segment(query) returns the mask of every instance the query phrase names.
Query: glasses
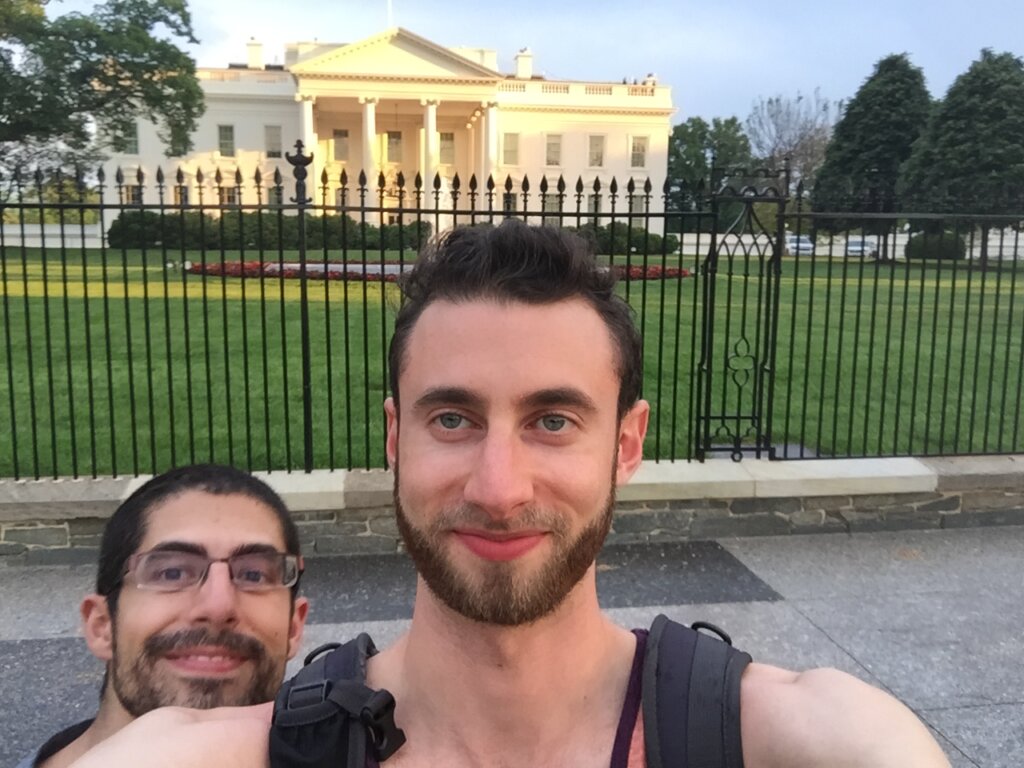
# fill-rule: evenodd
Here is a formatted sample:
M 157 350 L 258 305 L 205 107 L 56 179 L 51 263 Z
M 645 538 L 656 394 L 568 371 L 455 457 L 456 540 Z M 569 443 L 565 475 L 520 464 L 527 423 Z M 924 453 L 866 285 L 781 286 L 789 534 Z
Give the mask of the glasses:
M 239 554 L 226 558 L 215 559 L 196 552 L 168 550 L 156 550 L 134 555 L 128 559 L 125 574 L 132 573 L 137 588 L 165 592 L 175 592 L 185 590 L 204 583 L 212 563 L 226 563 L 235 589 L 248 592 L 261 592 L 275 589 L 292 587 L 298 582 L 301 572 L 298 556 L 269 551 Z

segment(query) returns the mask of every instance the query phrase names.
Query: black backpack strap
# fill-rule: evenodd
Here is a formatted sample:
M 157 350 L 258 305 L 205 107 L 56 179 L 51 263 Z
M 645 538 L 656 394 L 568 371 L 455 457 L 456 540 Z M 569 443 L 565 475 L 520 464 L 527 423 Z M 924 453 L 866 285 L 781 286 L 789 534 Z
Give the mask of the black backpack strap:
M 751 657 L 732 648 L 727 635 L 708 623 L 698 623 L 692 628 L 674 622 L 661 615 L 652 623 L 646 646 L 643 671 L 642 702 L 647 768 L 743 768 L 740 722 L 740 682 L 743 671 L 751 661 Z M 697 629 L 710 629 L 720 636 L 715 638 Z
M 367 660 L 378 652 L 369 636 L 364 633 L 344 645 L 332 644 L 319 648 L 307 656 L 305 666 L 281 688 L 276 699 L 270 739 L 270 768 L 334 768 L 342 766 L 365 768 L 367 751 L 371 749 L 378 762 L 386 760 L 405 742 L 405 735 L 394 723 L 395 700 L 386 690 L 375 691 L 364 685 Z

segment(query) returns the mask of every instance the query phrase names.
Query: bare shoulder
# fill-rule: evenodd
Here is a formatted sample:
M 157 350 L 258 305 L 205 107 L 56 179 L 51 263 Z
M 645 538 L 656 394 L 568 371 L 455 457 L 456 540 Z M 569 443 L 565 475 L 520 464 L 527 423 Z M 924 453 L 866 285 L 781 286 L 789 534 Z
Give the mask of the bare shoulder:
M 751 664 L 744 673 L 741 686 L 741 719 L 744 759 L 747 768 L 808 768 L 825 765 L 836 768 L 948 768 L 949 763 L 925 726 L 906 706 L 887 693 L 838 670 L 823 668 L 799 673 L 763 664 Z

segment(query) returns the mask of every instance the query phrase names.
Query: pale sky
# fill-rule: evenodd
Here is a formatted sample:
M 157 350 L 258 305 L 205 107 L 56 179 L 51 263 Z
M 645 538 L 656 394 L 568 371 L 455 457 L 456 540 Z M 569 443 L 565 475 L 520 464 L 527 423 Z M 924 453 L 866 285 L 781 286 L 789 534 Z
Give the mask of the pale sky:
M 906 52 L 923 71 L 932 95 L 942 96 L 955 77 L 966 69 L 984 46 L 1024 57 L 1024 2 L 1020 0 L 791 0 L 787 2 L 666 0 L 605 2 L 601 0 L 516 0 L 502 4 L 477 0 L 391 0 L 392 23 L 446 47 L 463 46 L 495 49 L 502 72 L 512 72 L 515 52 L 525 46 L 533 51 L 535 72 L 554 79 L 621 81 L 656 73 L 660 83 L 670 85 L 677 110 L 673 124 L 695 114 L 706 118 L 735 115 L 744 120 L 760 96 L 810 94 L 817 88 L 828 99 L 848 99 L 870 73 L 876 60 L 892 52 Z M 246 60 L 245 44 L 251 36 L 263 43 L 266 62 L 283 61 L 285 43 L 292 41 L 353 42 L 388 28 L 388 0 L 188 0 L 199 44 L 190 48 L 200 66 L 221 66 Z M 49 5 L 51 14 L 92 7 L 94 0 L 66 0 Z

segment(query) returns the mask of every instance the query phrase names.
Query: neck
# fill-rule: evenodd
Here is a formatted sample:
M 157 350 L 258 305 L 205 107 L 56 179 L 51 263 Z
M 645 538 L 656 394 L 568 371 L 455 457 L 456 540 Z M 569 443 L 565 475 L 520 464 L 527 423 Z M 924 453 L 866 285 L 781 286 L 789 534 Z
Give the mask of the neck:
M 420 754 L 437 748 L 462 753 L 461 763 L 492 764 L 489 755 L 501 755 L 505 764 L 549 764 L 554 755 L 572 749 L 566 734 L 581 733 L 580 722 L 594 725 L 582 733 L 610 748 L 622 707 L 636 644 L 633 634 L 613 624 L 600 610 L 596 597 L 595 568 L 591 568 L 558 609 L 550 615 L 528 626 L 504 627 L 483 625 L 460 616 L 443 606 L 420 581 L 411 628 L 406 635 L 370 663 L 369 685 L 388 689 L 396 696 L 398 724 L 406 730 L 412 750 Z
M 109 679 L 101 701 L 100 706 L 94 721 L 81 736 L 56 753 L 41 765 L 41 768 L 64 768 L 70 765 L 96 745 L 108 738 L 134 720 L 135 718 L 124 709 L 113 690 Z

